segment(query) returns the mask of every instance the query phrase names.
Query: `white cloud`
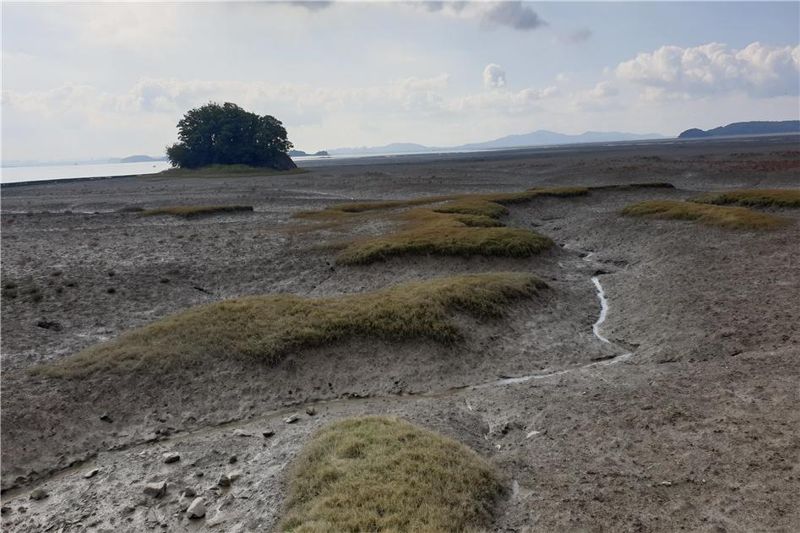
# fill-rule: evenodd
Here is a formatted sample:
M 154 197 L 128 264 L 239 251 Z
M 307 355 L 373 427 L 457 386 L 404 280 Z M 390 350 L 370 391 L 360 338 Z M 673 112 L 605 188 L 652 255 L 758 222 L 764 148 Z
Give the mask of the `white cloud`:
M 704 96 L 721 93 L 740 92 L 756 97 L 769 97 L 800 94 L 800 46 L 774 47 L 755 42 L 742 49 L 737 50 L 718 43 L 711 43 L 693 47 L 664 46 L 652 52 L 639 54 L 633 59 L 619 64 L 614 71 L 618 78 L 658 90 L 647 93 L 649 98 L 659 95 L 666 97 L 672 93 L 688 96 Z
M 506 84 L 506 74 L 504 69 L 499 65 L 492 63 L 486 66 L 483 71 L 483 83 L 485 88 L 490 89 L 495 89 L 504 87 Z
M 593 88 L 579 92 L 573 97 L 573 107 L 578 110 L 583 111 L 597 111 L 610 109 L 619 105 L 615 98 L 620 92 L 617 86 L 613 83 L 609 81 L 600 81 Z

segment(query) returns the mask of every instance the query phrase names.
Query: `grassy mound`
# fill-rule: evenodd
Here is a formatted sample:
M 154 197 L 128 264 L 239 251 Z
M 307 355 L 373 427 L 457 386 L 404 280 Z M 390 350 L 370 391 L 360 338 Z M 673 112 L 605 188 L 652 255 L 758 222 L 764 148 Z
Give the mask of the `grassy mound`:
M 199 216 L 224 213 L 243 212 L 253 212 L 253 206 L 233 205 L 229 206 L 215 205 L 206 205 L 202 206 L 174 206 L 150 209 L 141 211 L 142 216 L 169 215 L 178 216 L 188 218 Z
M 398 340 L 425 338 L 447 343 L 461 339 L 461 333 L 448 318 L 450 312 L 461 311 L 477 317 L 499 317 L 513 300 L 531 296 L 546 285 L 534 276 L 520 273 L 487 273 L 439 278 L 421 282 L 404 284 L 374 292 L 319 299 L 303 298 L 291 295 L 256 296 L 239 298 L 196 307 L 126 333 L 111 341 L 95 346 L 55 363 L 38 367 L 37 372 L 52 376 L 81 376 L 100 371 L 133 371 L 139 369 L 158 372 L 185 365 L 200 364 L 205 360 L 222 357 L 237 357 L 275 364 L 289 351 L 322 345 L 356 336 L 367 336 Z
M 701 203 L 723 205 L 732 205 L 762 207 L 800 207 L 800 189 L 744 189 L 732 191 L 716 193 L 709 193 L 693 199 L 692 201 Z
M 365 212 L 380 210 L 390 210 L 436 204 L 431 207 L 413 209 L 393 217 L 403 223 L 399 231 L 381 236 L 356 240 L 347 245 L 336 258 L 340 264 L 365 264 L 400 255 L 423 254 L 458 256 L 482 255 L 489 256 L 528 257 L 553 246 L 552 240 L 530 230 L 504 227 L 499 218 L 509 213 L 505 205 L 526 202 L 538 197 L 568 197 L 588 194 L 589 189 L 584 187 L 563 187 L 559 188 L 537 188 L 522 192 L 473 194 L 425 197 L 414 199 L 340 204 L 321 211 L 298 214 L 299 218 L 319 221 L 318 228 L 342 227 L 349 221 L 362 220 Z
M 381 417 L 365 417 L 345 420 L 332 424 L 316 434 L 298 459 L 291 476 L 285 517 L 280 525 L 283 531 L 301 532 L 346 531 L 356 532 L 379 531 L 406 532 L 457 532 L 486 529 L 489 525 L 494 506 L 503 489 L 493 469 L 474 452 L 460 443 L 397 419 Z
M 707 205 L 689 202 L 664 200 L 654 200 L 641 202 L 628 206 L 622 210 L 622 214 L 628 216 L 650 217 L 654 218 L 698 221 L 703 224 L 735 229 L 773 229 L 788 223 L 786 219 L 740 207 L 726 207 L 714 205 Z

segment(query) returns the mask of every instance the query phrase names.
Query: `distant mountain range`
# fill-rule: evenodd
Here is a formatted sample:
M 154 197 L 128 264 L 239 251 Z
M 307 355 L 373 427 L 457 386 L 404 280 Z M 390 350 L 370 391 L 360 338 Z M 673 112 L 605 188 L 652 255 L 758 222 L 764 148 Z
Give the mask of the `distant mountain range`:
M 716 137 L 741 136 L 776 134 L 800 134 L 800 121 L 796 120 L 789 121 L 757 121 L 732 123 L 727 125 L 707 130 L 703 130 L 695 128 L 686 130 L 677 137 L 683 139 L 694 139 Z
M 587 132 L 577 135 L 570 135 L 544 130 L 540 130 L 525 134 L 511 135 L 488 141 L 447 147 L 431 147 L 414 143 L 394 143 L 382 146 L 340 148 L 327 150 L 332 155 L 361 155 L 426 152 L 438 152 L 445 151 L 449 152 L 472 151 L 554 145 L 602 142 L 612 142 L 663 139 L 663 135 L 655 133 L 641 134 L 621 132 Z
M 133 155 L 117 159 L 115 158 L 109 160 L 109 162 L 129 163 L 148 162 L 165 161 L 168 159 L 164 156 L 158 157 L 154 157 L 146 155 Z

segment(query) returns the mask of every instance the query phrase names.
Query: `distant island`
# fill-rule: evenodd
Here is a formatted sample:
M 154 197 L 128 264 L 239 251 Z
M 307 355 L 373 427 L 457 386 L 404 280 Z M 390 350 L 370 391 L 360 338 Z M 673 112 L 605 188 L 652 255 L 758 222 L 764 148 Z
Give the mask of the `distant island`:
M 144 155 L 134 155 L 126 157 L 121 158 L 116 162 L 123 163 L 130 163 L 151 162 L 166 161 L 166 157 L 155 157 Z
M 312 154 L 306 152 L 301 150 L 293 150 L 288 150 L 288 156 L 293 157 L 319 156 L 320 157 L 329 156 L 329 153 L 327 151 L 323 150 L 318 151 Z
M 663 139 L 663 135 L 656 133 L 648 133 L 642 134 L 622 132 L 599 132 L 589 131 L 578 135 L 563 134 L 546 130 L 539 130 L 530 133 L 511 135 L 488 141 L 447 147 L 431 147 L 414 143 L 394 143 L 382 146 L 372 147 L 354 147 L 333 149 L 327 150 L 334 155 L 357 155 L 380 154 L 438 152 L 449 152 L 472 151 L 554 145 L 602 142 L 616 142 Z
M 732 123 L 727 125 L 707 130 L 703 130 L 695 128 L 689 129 L 681 133 L 677 138 L 684 139 L 693 139 L 718 137 L 758 135 L 777 134 L 800 134 L 800 121 L 796 120 L 788 121 L 756 121 Z

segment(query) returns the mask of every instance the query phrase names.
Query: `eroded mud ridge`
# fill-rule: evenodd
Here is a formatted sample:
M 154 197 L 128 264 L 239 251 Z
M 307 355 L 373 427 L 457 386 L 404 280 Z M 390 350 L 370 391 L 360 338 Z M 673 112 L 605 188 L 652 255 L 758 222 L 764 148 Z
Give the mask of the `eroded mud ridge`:
M 396 416 L 466 444 L 496 469 L 505 489 L 491 520 L 493 530 L 704 531 L 799 530 L 800 516 L 795 500 L 800 484 L 799 298 L 800 209 L 770 205 L 747 207 L 788 222 L 767 230 L 723 227 L 688 220 L 624 217 L 624 207 L 651 201 L 683 202 L 724 190 L 798 188 L 800 152 L 793 140 L 764 139 L 754 142 L 722 142 L 502 153 L 448 158 L 416 157 L 314 167 L 308 174 L 260 178 L 166 180 L 158 177 L 13 187 L 3 190 L 2 237 L 2 523 L 7 531 L 271 530 L 283 518 L 288 476 L 300 450 L 316 431 L 336 421 L 362 415 Z M 451 277 L 470 280 L 488 273 L 534 276 L 547 287 L 502 302 L 502 312 L 483 312 L 475 298 L 468 308 L 443 308 L 442 329 L 404 338 L 390 333 L 409 330 L 390 320 L 366 327 L 361 314 L 346 308 L 348 335 L 326 337 L 326 342 L 287 346 L 270 362 L 245 356 L 274 345 L 239 346 L 241 357 L 206 350 L 203 329 L 172 351 L 180 358 L 176 368 L 145 359 L 122 372 L 96 367 L 86 374 L 44 373 L 85 349 L 204 305 L 261 294 L 293 306 L 324 300 L 329 307 L 302 339 L 326 330 L 352 297 L 385 309 L 387 288 Z M 532 198 L 466 221 L 535 232 L 555 245 L 524 257 L 404 254 L 363 266 L 337 263 L 338 253 L 353 240 L 368 240 L 402 229 L 415 205 L 311 221 L 295 216 L 345 203 L 459 196 L 459 211 L 480 208 L 468 195 L 506 199 L 528 189 L 589 186 L 587 195 Z M 187 219 L 166 215 L 141 216 L 141 210 L 180 205 L 253 206 L 253 211 L 227 211 Z M 293 325 L 267 340 L 295 339 Z

